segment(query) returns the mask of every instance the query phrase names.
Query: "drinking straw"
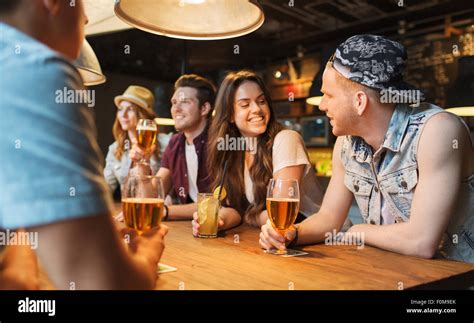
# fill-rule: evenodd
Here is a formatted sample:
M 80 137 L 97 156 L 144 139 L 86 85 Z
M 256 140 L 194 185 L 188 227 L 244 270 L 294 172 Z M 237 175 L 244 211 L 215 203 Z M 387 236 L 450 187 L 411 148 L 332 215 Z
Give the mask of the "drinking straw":
M 218 200 L 220 201 L 222 189 L 226 174 L 227 164 L 227 159 L 224 164 L 223 176 L 222 177 L 220 182 L 218 196 Z

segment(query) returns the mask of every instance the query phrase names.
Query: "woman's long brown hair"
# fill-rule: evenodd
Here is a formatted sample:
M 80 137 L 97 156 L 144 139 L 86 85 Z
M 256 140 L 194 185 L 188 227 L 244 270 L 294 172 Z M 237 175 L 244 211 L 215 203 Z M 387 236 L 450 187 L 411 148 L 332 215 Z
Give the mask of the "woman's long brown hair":
M 128 131 L 123 130 L 121 126 L 117 116 L 116 117 L 113 126 L 112 130 L 114 137 L 117 142 L 117 147 L 115 153 L 115 158 L 120 161 L 124 151 L 130 149 L 132 144 L 128 135 Z M 140 119 L 154 119 L 157 117 L 155 113 L 144 109 L 134 104 L 133 103 L 133 108 L 137 116 L 137 120 Z M 158 161 L 159 155 L 159 144 L 157 140 L 155 152 L 153 154 Z
M 224 186 L 227 192 L 226 205 L 236 209 L 243 217 L 244 222 L 257 226 L 257 217 L 266 207 L 266 191 L 268 182 L 273 176 L 272 149 L 275 136 L 284 128 L 276 119 L 272 106 L 270 96 L 262 78 L 252 71 L 244 70 L 242 71 L 229 73 L 222 82 L 217 95 L 215 106 L 215 115 L 210 125 L 208 145 L 208 163 L 212 189 L 218 186 L 223 174 L 224 161 L 228 163 Z M 232 122 L 234 111 L 235 94 L 239 86 L 246 81 L 253 82 L 259 85 L 269 106 L 270 116 L 266 131 L 257 137 L 257 151 L 249 171 L 253 184 L 254 203 L 249 204 L 245 195 L 244 177 L 245 151 L 218 150 L 218 142 L 227 137 L 236 139 L 243 137 L 236 125 Z

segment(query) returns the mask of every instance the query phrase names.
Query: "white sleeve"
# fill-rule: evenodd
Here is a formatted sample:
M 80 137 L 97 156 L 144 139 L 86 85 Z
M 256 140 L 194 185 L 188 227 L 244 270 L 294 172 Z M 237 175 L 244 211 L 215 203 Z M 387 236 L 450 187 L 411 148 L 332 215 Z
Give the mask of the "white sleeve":
M 282 169 L 286 167 L 300 165 L 310 165 L 307 153 L 302 137 L 296 131 L 292 130 L 282 130 L 276 135 L 273 146 L 273 173 L 275 173 Z

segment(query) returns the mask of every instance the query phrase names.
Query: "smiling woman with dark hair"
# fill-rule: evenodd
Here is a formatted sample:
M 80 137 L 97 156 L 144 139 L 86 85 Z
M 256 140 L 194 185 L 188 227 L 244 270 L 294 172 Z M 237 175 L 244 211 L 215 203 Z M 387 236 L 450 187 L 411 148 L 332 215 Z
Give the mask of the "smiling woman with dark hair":
M 215 107 L 216 114 L 212 121 L 209 132 L 208 161 L 211 177 L 211 188 L 216 187 L 223 175 L 223 167 L 226 160 L 229 165 L 224 184 L 229 194 L 219 214 L 220 229 L 226 229 L 244 222 L 254 226 L 261 226 L 268 220 L 266 208 L 266 189 L 271 178 L 297 179 L 301 190 L 301 198 L 300 213 L 296 221 L 300 221 L 317 211 L 323 196 L 308 158 L 302 138 L 297 132 L 285 129 L 277 120 L 271 104 L 271 98 L 262 78 L 252 71 L 242 71 L 229 73 L 223 81 L 218 92 Z M 243 149 L 223 149 L 222 140 L 234 140 L 247 143 Z M 195 233 L 198 227 L 197 221 L 192 221 Z

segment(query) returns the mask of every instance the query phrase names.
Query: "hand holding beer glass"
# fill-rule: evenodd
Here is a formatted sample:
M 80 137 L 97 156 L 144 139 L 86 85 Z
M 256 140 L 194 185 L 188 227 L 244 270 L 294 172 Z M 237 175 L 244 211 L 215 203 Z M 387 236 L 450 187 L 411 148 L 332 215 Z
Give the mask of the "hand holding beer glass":
M 145 175 L 131 175 L 126 178 L 122 187 L 122 208 L 125 225 L 130 228 L 137 230 L 139 234 L 147 230 L 160 226 L 161 220 L 163 215 L 164 201 L 165 195 L 161 178 L 157 176 Z
M 157 125 L 154 120 L 148 119 L 139 119 L 136 130 L 137 132 L 137 143 L 147 154 L 151 152 L 152 146 L 156 143 L 158 130 Z M 139 163 L 148 165 L 148 161 L 144 158 L 142 158 Z
M 299 207 L 300 199 L 298 181 L 294 179 L 271 179 L 268 188 L 266 205 L 267 203 L 267 210 L 268 216 L 273 227 L 279 234 L 285 237 L 286 231 L 293 225 L 299 211 Z M 271 249 L 267 253 L 280 255 L 287 254 L 287 250 Z

